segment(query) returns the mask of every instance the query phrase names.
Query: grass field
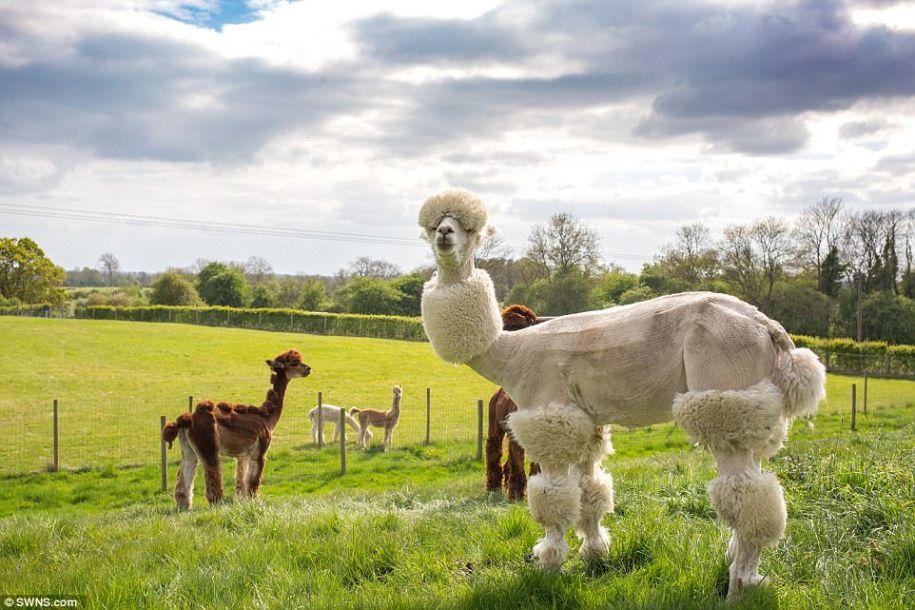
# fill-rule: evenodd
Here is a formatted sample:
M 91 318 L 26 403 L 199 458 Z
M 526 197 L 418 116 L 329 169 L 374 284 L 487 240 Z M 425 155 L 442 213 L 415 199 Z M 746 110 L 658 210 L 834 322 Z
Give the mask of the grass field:
M 616 479 L 617 513 L 605 519 L 614 539 L 609 561 L 589 567 L 573 557 L 560 575 L 542 575 L 523 559 L 540 532 L 525 509 L 483 492 L 482 465 L 473 458 L 476 396 L 486 397 L 492 388 L 468 371 L 439 364 L 426 344 L 156 324 L 0 318 L 0 333 L 6 347 L 0 355 L 0 426 L 9 431 L 16 420 L 50 410 L 42 396 L 53 394 L 79 412 L 62 421 L 62 448 L 83 446 L 86 457 L 102 452 L 101 467 L 80 471 L 0 476 L 0 594 L 77 594 L 90 607 L 350 607 L 361 608 L 540 607 L 723 608 L 726 531 L 715 519 L 703 489 L 715 471 L 709 454 L 690 448 L 682 434 L 670 426 L 613 433 L 617 453 L 604 464 Z M 850 378 L 829 376 L 830 403 L 822 406 L 813 430 L 797 421 L 787 447 L 768 464 L 784 483 L 789 510 L 789 531 L 778 547 L 763 554 L 763 569 L 773 585 L 734 607 L 761 608 L 909 608 L 915 598 L 915 382 L 871 380 L 868 416 L 860 415 L 856 434 L 847 429 Z M 303 447 L 308 429 L 285 411 L 278 446 L 270 453 L 261 499 L 209 508 L 203 505 L 198 476 L 198 504 L 191 514 L 176 514 L 169 494 L 160 492 L 155 429 L 161 405 L 176 403 L 169 416 L 184 408 L 187 394 L 260 401 L 268 372 L 260 361 L 290 346 L 302 348 L 316 373 L 290 388 L 291 407 L 305 411 L 314 392 L 383 404 L 394 381 L 407 387 L 406 413 L 422 431 L 421 396 L 426 385 L 433 386 L 441 439 L 450 428 L 465 436 L 424 446 L 399 444 L 392 453 L 350 451 L 348 475 L 338 476 L 338 450 Z M 48 459 L 35 444 L 48 438 L 30 430 L 24 451 Z M 115 468 L 114 463 L 147 455 L 137 467 Z M 121 424 L 132 419 L 153 420 L 149 427 Z M 16 459 L 6 444 L 0 454 L 7 461 Z

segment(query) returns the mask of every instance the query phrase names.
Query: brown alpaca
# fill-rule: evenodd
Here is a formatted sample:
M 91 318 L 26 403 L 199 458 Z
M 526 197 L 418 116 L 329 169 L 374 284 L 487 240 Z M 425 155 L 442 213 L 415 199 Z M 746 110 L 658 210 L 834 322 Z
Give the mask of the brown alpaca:
M 506 420 L 509 414 L 517 410 L 517 406 L 501 387 L 491 398 L 488 411 L 489 425 L 486 447 L 486 486 L 488 491 L 499 491 L 504 484 L 510 501 L 522 500 L 525 496 L 527 480 L 524 470 L 525 451 L 509 434 L 507 459 L 503 467 L 501 463 L 503 440 L 507 433 Z M 532 310 L 522 305 L 513 305 L 502 310 L 503 329 L 507 331 L 519 330 L 541 322 Z M 539 465 L 532 463 L 529 474 L 533 475 L 539 472 Z
M 235 485 L 237 498 L 256 496 L 261 483 L 266 455 L 275 428 L 280 418 L 288 383 L 293 379 L 309 375 L 311 368 L 302 362 L 301 354 L 296 350 L 290 350 L 273 359 L 265 361 L 272 371 L 271 386 L 264 401 L 259 407 L 221 402 L 215 405 L 212 401 L 200 401 L 192 413 L 182 413 L 174 423 L 166 424 L 161 436 L 170 446 L 177 437 L 182 453 L 174 496 L 180 510 L 191 509 L 193 498 L 193 485 L 198 459 L 203 462 L 206 496 L 211 505 L 220 501 L 223 496 L 220 456 L 237 458 Z
M 383 445 L 385 453 L 389 450 L 393 437 L 393 432 L 399 420 L 402 391 L 400 386 L 393 386 L 392 408 L 387 411 L 372 409 L 361 410 L 356 408 L 350 408 L 350 415 L 358 421 L 360 426 L 359 443 L 362 448 L 366 448 L 367 442 L 367 435 L 372 435 L 368 426 L 384 427 L 384 441 Z

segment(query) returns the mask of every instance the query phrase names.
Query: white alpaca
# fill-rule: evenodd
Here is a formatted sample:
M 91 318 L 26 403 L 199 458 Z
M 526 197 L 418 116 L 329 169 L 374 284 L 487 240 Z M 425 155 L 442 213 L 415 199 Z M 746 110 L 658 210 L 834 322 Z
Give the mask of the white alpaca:
M 600 465 L 611 449 L 607 425 L 644 426 L 673 419 L 698 442 L 712 450 L 720 473 L 708 486 L 710 500 L 720 518 L 732 529 L 729 596 L 762 581 L 757 568 L 762 547 L 774 544 L 784 533 L 786 514 L 781 486 L 772 474 L 761 471 L 760 462 L 779 450 L 792 417 L 813 413 L 824 395 L 825 368 L 810 350 L 796 349 L 782 326 L 736 298 L 716 293 L 682 293 L 609 310 L 569 315 L 514 332 L 502 332 L 500 313 L 489 275 L 474 267 L 474 252 L 492 232 L 483 203 L 465 191 L 451 191 L 426 199 L 418 218 L 437 261 L 437 272 L 424 288 L 422 307 L 423 326 L 437 354 L 451 363 L 463 363 L 508 392 L 519 408 L 509 419 L 509 427 L 532 461 L 540 462 L 542 473 L 530 479 L 528 493 L 532 517 L 545 527 L 546 534 L 533 548 L 542 568 L 559 569 L 569 548 L 563 535 L 573 525 L 582 541 L 580 552 L 588 560 L 608 554 L 610 539 L 600 519 L 613 509 L 612 479 Z
M 340 417 L 341 407 L 328 404 L 321 405 L 322 419 L 322 426 L 332 423 L 334 426 L 333 443 L 338 440 L 340 433 Z M 317 444 L 319 435 L 318 422 L 318 408 L 317 406 L 308 412 L 308 417 L 312 425 L 312 434 L 313 442 Z M 361 430 L 357 421 L 349 414 L 344 411 L 344 420 L 356 433 L 358 439 L 361 435 Z M 324 439 L 324 431 L 322 428 L 320 431 L 322 442 Z

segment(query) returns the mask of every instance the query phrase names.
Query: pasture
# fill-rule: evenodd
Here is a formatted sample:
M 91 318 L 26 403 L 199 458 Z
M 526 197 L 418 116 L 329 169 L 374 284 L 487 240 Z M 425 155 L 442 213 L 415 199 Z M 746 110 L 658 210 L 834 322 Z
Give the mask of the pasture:
M 21 440 L 0 446 L 3 464 L 25 464 L 32 474 L 4 474 L 0 488 L 0 593 L 36 592 L 80 595 L 88 607 L 495 607 L 724 607 L 726 532 L 714 518 L 704 487 L 715 474 L 710 455 L 690 447 L 681 432 L 668 425 L 642 430 L 613 430 L 617 453 L 604 464 L 616 479 L 617 512 L 605 520 L 614 540 L 609 561 L 586 567 L 575 557 L 559 575 L 542 574 L 523 559 L 540 532 L 524 508 L 484 492 L 482 465 L 473 459 L 477 398 L 487 398 L 493 388 L 470 371 L 441 364 L 424 343 L 301 335 L 163 324 L 0 318 L 0 427 Z M 857 434 L 848 431 L 849 384 L 862 380 L 829 376 L 830 403 L 822 405 L 813 430 L 797 421 L 786 448 L 769 463 L 785 487 L 789 516 L 787 536 L 762 561 L 772 585 L 733 607 L 772 608 L 911 607 L 915 594 L 915 382 L 870 380 L 869 415 L 859 414 Z M 293 345 L 301 349 L 315 373 L 292 384 L 259 500 L 207 508 L 200 493 L 193 513 L 176 514 L 170 495 L 158 491 L 158 415 L 173 417 L 186 407 L 187 395 L 260 403 L 266 390 L 268 371 L 262 361 Z M 404 416 L 391 453 L 351 451 L 348 475 L 337 475 L 337 448 L 312 449 L 305 416 L 319 388 L 333 404 L 385 407 L 394 382 L 405 386 Z M 49 459 L 50 398 L 61 400 L 62 466 L 73 469 L 58 473 L 39 472 Z M 425 386 L 433 387 L 433 445 L 423 447 Z

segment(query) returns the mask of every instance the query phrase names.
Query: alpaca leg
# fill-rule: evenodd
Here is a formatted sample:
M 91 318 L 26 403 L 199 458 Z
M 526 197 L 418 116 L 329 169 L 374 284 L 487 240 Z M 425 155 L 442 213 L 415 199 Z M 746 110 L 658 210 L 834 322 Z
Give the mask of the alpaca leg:
M 584 559 L 589 560 L 604 557 L 609 551 L 610 538 L 607 530 L 600 524 L 605 513 L 612 512 L 614 507 L 612 477 L 601 468 L 602 459 L 611 451 L 608 431 L 603 427 L 597 427 L 588 449 L 588 458 L 580 463 L 576 469 L 579 476 L 579 486 L 581 493 L 581 509 L 579 517 L 575 525 L 577 533 L 582 542 L 579 552 Z
M 563 536 L 568 527 L 578 522 L 581 505 L 578 471 L 572 472 L 572 466 L 589 458 L 594 444 L 595 426 L 589 415 L 573 404 L 552 404 L 546 406 L 519 410 L 509 415 L 508 424 L 512 435 L 532 459 L 540 464 L 542 471 L 528 481 L 528 502 L 533 519 L 546 528 L 546 535 L 533 548 L 542 568 L 558 570 L 569 548 Z
M 248 492 L 251 497 L 257 497 L 259 490 L 261 484 L 266 460 L 266 448 L 256 456 L 250 459 L 248 470 Z
M 335 424 L 333 438 L 332 442 L 336 443 L 338 441 L 340 433 L 340 428 L 339 424 Z
M 392 429 L 388 427 L 385 427 L 384 435 L 383 448 L 384 453 L 389 451 L 390 446 L 392 433 Z
M 710 501 L 718 517 L 733 531 L 727 552 L 731 559 L 728 598 L 739 595 L 743 588 L 760 584 L 764 581 L 758 572 L 761 548 L 775 544 L 784 532 L 787 515 L 781 486 L 773 474 L 760 471 L 760 460 L 776 451 L 787 427 L 781 424 L 784 395 L 769 380 L 742 390 L 689 392 L 677 395 L 672 410 L 675 420 L 696 441 L 710 448 L 718 464 L 719 476 L 707 485 Z
M 313 444 L 317 445 L 318 443 L 318 427 L 316 421 L 312 421 L 311 435 L 312 433 Z
M 183 430 L 179 432 L 179 442 L 181 449 L 182 459 L 178 469 L 177 480 L 174 495 L 179 510 L 190 510 L 193 502 L 194 487 L 194 480 L 198 461 L 197 456 L 187 437 L 187 433 Z
M 489 425 L 488 434 L 486 442 L 485 461 L 486 475 L 486 487 L 487 491 L 500 491 L 503 474 L 501 465 L 502 449 L 502 444 L 505 433 L 496 418 L 496 411 L 490 403 L 489 416 Z
M 527 479 L 524 468 L 525 453 L 523 448 L 509 437 L 507 463 L 509 470 L 508 479 L 506 483 L 508 491 L 508 499 L 511 501 L 519 501 L 524 498 L 527 485 Z
M 551 466 L 544 464 L 542 472 L 531 479 L 528 486 L 528 500 L 532 518 L 546 528 L 545 536 L 536 543 L 533 549 L 533 555 L 539 560 L 540 568 L 548 570 L 559 570 L 569 549 L 568 544 L 565 539 L 565 532 L 578 518 L 580 503 L 579 490 L 575 480 L 570 473 L 570 465 L 561 465 Z
M 212 505 L 221 501 L 223 496 L 221 465 L 219 454 L 202 458 L 205 480 L 205 490 L 208 503 Z
M 720 475 L 710 483 L 708 488 L 710 500 L 720 519 L 732 529 L 732 537 L 728 550 L 732 560 L 730 568 L 729 597 L 739 594 L 743 588 L 760 584 L 764 580 L 758 573 L 761 548 L 775 545 L 784 532 L 787 517 L 782 488 L 774 474 L 761 471 L 750 450 L 740 450 L 733 452 L 715 452 Z
M 247 476 L 248 464 L 248 456 L 243 456 L 236 459 L 235 492 L 235 497 L 238 499 L 242 499 L 248 496 Z

